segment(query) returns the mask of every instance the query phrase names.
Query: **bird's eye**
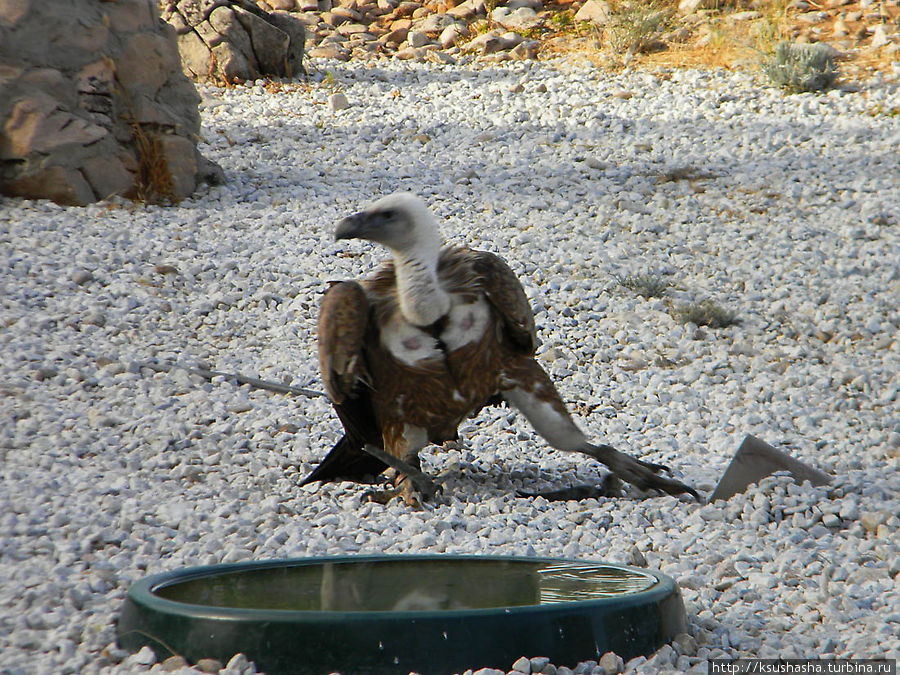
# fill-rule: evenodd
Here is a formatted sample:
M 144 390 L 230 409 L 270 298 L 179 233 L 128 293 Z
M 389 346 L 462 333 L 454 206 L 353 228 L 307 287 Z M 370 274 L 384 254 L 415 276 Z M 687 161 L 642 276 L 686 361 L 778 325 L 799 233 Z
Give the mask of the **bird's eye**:
M 381 211 L 381 215 L 382 219 L 386 221 L 394 219 L 396 215 L 396 211 L 393 209 L 389 209 Z

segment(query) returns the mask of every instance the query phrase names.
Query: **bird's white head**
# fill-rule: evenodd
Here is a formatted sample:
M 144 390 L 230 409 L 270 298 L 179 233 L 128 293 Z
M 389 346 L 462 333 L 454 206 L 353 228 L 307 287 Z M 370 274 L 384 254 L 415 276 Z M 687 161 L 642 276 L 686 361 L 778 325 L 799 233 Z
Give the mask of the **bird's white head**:
M 379 243 L 389 248 L 397 258 L 406 259 L 416 258 L 423 261 L 436 262 L 442 243 L 436 220 L 423 201 L 414 194 L 406 192 L 397 192 L 381 198 L 363 210 L 345 218 L 340 221 L 335 232 L 335 239 L 359 238 Z
M 362 211 L 342 219 L 335 230 L 335 239 L 359 238 L 379 243 L 389 248 L 393 254 L 399 303 L 403 316 L 414 325 L 427 326 L 436 322 L 450 310 L 451 299 L 439 283 L 437 271 L 442 243 L 436 220 L 422 200 L 413 194 L 400 192 L 383 197 Z

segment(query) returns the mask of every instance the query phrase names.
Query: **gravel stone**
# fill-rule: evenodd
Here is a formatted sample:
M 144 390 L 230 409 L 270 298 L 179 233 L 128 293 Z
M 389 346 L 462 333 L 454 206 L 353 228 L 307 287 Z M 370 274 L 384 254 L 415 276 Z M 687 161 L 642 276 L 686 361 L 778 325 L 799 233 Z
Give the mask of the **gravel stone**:
M 324 44 L 308 51 L 308 55 L 312 58 L 334 59 L 343 61 L 347 61 L 350 57 L 349 52 L 341 49 L 337 46 L 333 44 Z
M 125 659 L 125 663 L 137 666 L 148 666 L 156 663 L 156 655 L 149 646 L 144 646 L 136 653 L 131 655 Z
M 697 640 L 692 636 L 685 633 L 681 633 L 676 635 L 673 642 L 677 649 L 682 655 L 691 656 L 695 655 L 697 648 Z
M 250 668 L 250 662 L 244 654 L 238 653 L 233 656 L 226 664 L 226 669 L 233 670 L 240 672 L 244 672 Z
M 512 664 L 512 669 L 516 672 L 530 674 L 532 671 L 532 665 L 530 660 L 527 657 L 523 656 L 518 659 Z
M 865 530 L 871 532 L 877 531 L 878 526 L 882 524 L 886 518 L 884 513 L 878 512 L 863 512 L 860 517 L 860 522 Z
M 630 555 L 629 564 L 639 567 L 647 567 L 648 565 L 646 558 L 640 550 L 636 546 L 632 546 L 630 550 L 629 557 Z
M 406 39 L 410 47 L 415 48 L 423 47 L 430 42 L 430 40 L 426 33 L 418 30 L 408 31 Z
M 822 518 L 822 522 L 826 527 L 835 528 L 840 527 L 842 523 L 840 518 L 836 515 L 832 513 L 825 513 Z
M 88 270 L 78 270 L 72 274 L 72 281 L 79 285 L 84 285 L 88 283 L 94 279 L 94 276 L 92 272 Z
M 329 96 L 328 102 L 329 108 L 332 112 L 343 110 L 349 107 L 349 102 L 346 96 L 342 92 L 337 92 Z
M 541 673 L 546 666 L 550 663 L 550 659 L 546 657 L 532 657 L 530 660 L 530 672 L 537 673 Z
M 613 652 L 607 652 L 602 656 L 594 669 L 595 671 L 598 669 L 605 675 L 615 675 L 624 672 L 625 664 L 622 658 Z M 631 664 L 633 660 L 628 662 Z
M 174 655 L 167 658 L 160 664 L 163 671 L 168 672 L 174 672 L 183 668 L 188 668 L 191 666 L 184 657 L 179 655 Z

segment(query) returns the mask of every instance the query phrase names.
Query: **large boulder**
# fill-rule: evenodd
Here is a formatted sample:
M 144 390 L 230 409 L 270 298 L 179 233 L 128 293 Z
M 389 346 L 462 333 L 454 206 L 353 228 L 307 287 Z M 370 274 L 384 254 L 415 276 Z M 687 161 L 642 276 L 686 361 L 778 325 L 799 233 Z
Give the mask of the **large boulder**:
M 185 73 L 194 80 L 233 83 L 251 80 L 266 76 L 292 77 L 303 72 L 303 55 L 306 36 L 303 24 L 286 12 L 266 12 L 248 0 L 160 0 L 161 17 L 173 27 L 178 36 L 178 45 Z
M 201 180 L 218 181 L 222 170 L 202 157 L 196 147 L 200 126 L 199 97 L 193 84 L 181 71 L 174 30 L 159 20 L 156 0 L 55 0 L 49 3 L 32 0 L 0 0 L 0 192 L 6 195 L 50 199 L 63 204 L 83 205 L 118 194 L 153 201 L 177 201 L 191 194 Z

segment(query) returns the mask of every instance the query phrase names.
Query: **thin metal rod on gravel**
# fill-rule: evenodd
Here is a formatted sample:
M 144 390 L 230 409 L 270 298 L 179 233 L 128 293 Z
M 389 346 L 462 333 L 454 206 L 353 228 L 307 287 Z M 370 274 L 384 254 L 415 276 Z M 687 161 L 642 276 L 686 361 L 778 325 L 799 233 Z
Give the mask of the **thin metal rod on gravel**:
M 229 373 L 181 364 L 164 364 L 150 360 L 136 363 L 139 368 L 149 368 L 157 372 L 170 372 L 176 369 L 184 370 L 192 374 L 198 375 L 208 380 L 218 376 L 256 388 L 268 390 L 273 392 L 311 397 L 322 397 L 327 396 L 324 392 L 263 380 L 235 373 Z

